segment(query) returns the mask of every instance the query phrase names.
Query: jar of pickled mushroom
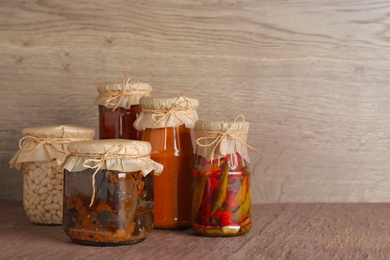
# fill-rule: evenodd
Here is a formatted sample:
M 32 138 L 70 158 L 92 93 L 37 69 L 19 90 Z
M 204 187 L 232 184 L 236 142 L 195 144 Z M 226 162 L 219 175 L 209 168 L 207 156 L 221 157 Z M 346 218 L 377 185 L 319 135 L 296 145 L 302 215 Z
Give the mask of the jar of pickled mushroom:
M 250 231 L 251 225 L 251 212 L 250 171 L 248 170 L 249 158 L 246 144 L 249 126 L 249 123 L 244 120 L 238 121 L 239 117 L 233 122 L 222 122 L 199 120 L 195 123 L 196 149 L 196 157 L 193 168 L 192 175 L 192 189 L 193 193 L 192 208 L 192 228 L 195 234 L 206 236 L 233 236 L 245 234 Z
M 198 117 L 197 112 L 197 108 L 199 104 L 198 100 L 189 98 L 182 96 L 175 98 L 164 98 L 144 97 L 140 100 L 142 108 L 142 112 L 134 124 L 135 128 L 143 131 L 142 140 L 147 141 L 151 143 L 152 149 L 155 153 L 151 155 L 152 159 L 164 165 L 163 175 L 154 177 L 155 204 L 154 223 L 156 228 L 170 229 L 185 228 L 191 228 L 191 170 L 194 158 L 193 147 L 194 140 L 193 136 L 193 126 Z
M 53 225 L 62 224 L 63 208 L 63 203 L 62 199 L 63 193 L 63 173 L 57 169 L 61 163 L 65 159 L 68 152 L 67 145 L 74 141 L 91 140 L 95 133 L 94 129 L 76 126 L 61 126 L 47 126 L 27 128 L 23 129 L 23 136 L 19 143 L 19 150 L 10 161 L 11 169 L 12 167 L 20 169 L 23 164 L 23 202 L 24 210 L 29 220 L 36 224 L 42 224 Z
M 110 140 L 97 140 L 71 143 L 69 147 L 70 155 L 63 166 L 64 172 L 64 195 L 63 199 L 64 207 L 63 229 L 73 242 L 86 245 L 106 246 L 125 245 L 140 242 L 147 238 L 153 228 L 154 195 L 153 190 L 153 173 L 159 175 L 164 167 L 150 159 L 151 147 L 148 142 L 119 139 L 112 139 Z
M 141 140 L 141 132 L 137 130 L 133 127 L 133 123 L 139 115 L 140 111 L 140 105 L 139 101 L 141 97 L 150 95 L 152 88 L 148 83 L 142 82 L 135 78 L 128 78 L 125 76 L 123 83 L 99 83 L 97 87 L 99 94 L 95 102 L 99 110 L 99 139 L 124 139 Z

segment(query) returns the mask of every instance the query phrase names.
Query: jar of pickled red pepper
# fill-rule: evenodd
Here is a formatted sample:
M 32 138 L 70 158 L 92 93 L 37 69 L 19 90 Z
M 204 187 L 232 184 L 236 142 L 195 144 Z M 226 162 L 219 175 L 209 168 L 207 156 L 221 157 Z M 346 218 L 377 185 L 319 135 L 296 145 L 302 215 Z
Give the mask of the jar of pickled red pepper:
M 196 139 L 196 157 L 193 168 L 192 175 L 192 189 L 193 193 L 192 208 L 192 228 L 195 234 L 206 236 L 233 236 L 245 234 L 250 231 L 252 221 L 251 214 L 250 172 L 248 169 L 249 159 L 246 142 L 248 133 L 249 123 L 244 120 L 239 122 L 237 119 L 233 122 L 221 122 L 200 120 L 196 122 L 194 127 Z
M 65 159 L 68 152 L 67 145 L 74 141 L 91 140 L 95 133 L 94 129 L 75 126 L 62 126 L 47 126 L 27 128 L 23 129 L 23 136 L 19 143 L 19 150 L 15 155 L 10 162 L 11 167 L 19 169 L 23 163 L 23 202 L 24 210 L 29 220 L 36 224 L 57 225 L 62 224 L 63 208 L 62 195 L 63 197 L 63 176 L 62 172 L 58 170 L 59 164 Z
M 64 194 L 63 198 L 64 208 L 63 229 L 73 242 L 86 245 L 106 246 L 125 245 L 140 242 L 147 238 L 153 228 L 153 213 L 154 209 L 153 194 L 153 171 L 156 176 L 161 173 L 163 166 L 150 159 L 151 147 L 148 142 L 119 139 L 99 140 L 70 143 L 69 148 L 70 155 L 63 165 L 64 173 Z
M 139 115 L 140 111 L 140 105 L 139 101 L 141 97 L 150 95 L 152 89 L 149 83 L 141 82 L 137 79 L 132 78 L 128 78 L 125 76 L 123 83 L 99 83 L 97 87 L 99 94 L 95 102 L 99 110 L 99 139 L 124 139 L 141 140 L 141 132 L 137 130 L 133 127 L 133 123 Z
M 199 104 L 198 100 L 181 96 L 175 98 L 161 98 L 145 97 L 141 98 L 142 112 L 134 124 L 135 128 L 143 131 L 142 140 L 151 142 L 152 150 L 157 152 L 151 155 L 152 159 L 164 165 L 164 170 L 161 175 L 154 178 L 155 203 L 154 222 L 156 228 L 168 229 L 187 228 L 191 227 L 191 170 L 194 158 L 193 149 L 194 138 L 193 137 L 193 126 L 198 117 L 197 112 L 197 108 Z

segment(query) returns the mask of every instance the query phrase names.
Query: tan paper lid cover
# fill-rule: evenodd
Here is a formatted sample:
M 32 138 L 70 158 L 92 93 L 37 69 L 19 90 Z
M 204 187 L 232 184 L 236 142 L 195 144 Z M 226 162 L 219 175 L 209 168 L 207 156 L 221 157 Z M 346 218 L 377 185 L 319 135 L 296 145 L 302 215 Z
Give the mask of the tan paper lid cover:
M 95 102 L 96 105 L 101 105 L 113 109 L 119 107 L 129 109 L 131 105 L 136 105 L 140 104 L 140 98 L 145 96 L 149 96 L 153 88 L 148 83 L 135 80 L 129 78 L 128 80 L 121 83 L 115 82 L 107 82 L 99 83 L 97 87 L 99 94 Z
M 248 163 L 250 162 L 248 152 L 247 145 L 246 145 L 249 127 L 249 122 L 243 121 L 226 122 L 224 121 L 217 121 L 197 120 L 194 127 L 196 141 L 197 143 L 195 153 L 202 156 L 207 159 L 210 160 L 223 157 L 229 154 L 239 153 Z
M 141 171 L 144 176 L 145 176 L 154 170 L 155 174 L 158 175 L 163 171 L 163 165 L 160 164 L 150 159 L 151 150 L 151 146 L 149 142 L 118 139 L 109 139 L 105 140 L 101 140 L 83 141 L 71 143 L 68 147 L 70 154 L 62 168 L 72 172 L 77 172 L 89 169 L 103 169 L 130 172 Z
M 22 130 L 23 136 L 19 143 L 19 150 L 13 157 L 10 162 L 11 168 L 13 167 L 19 169 L 22 163 L 36 161 L 48 161 L 56 159 L 59 164 L 64 160 L 68 151 L 67 147 L 69 143 L 82 140 L 91 140 L 95 134 L 95 130 L 91 128 L 76 126 L 58 125 L 60 126 L 45 126 L 26 128 Z
M 176 127 L 185 124 L 187 128 L 193 128 L 195 122 L 198 118 L 197 109 L 199 105 L 199 101 L 196 99 L 180 96 L 175 98 L 142 97 L 140 101 L 141 103 L 141 112 L 134 124 L 134 126 L 137 130 L 142 131 L 146 128 L 157 128 Z

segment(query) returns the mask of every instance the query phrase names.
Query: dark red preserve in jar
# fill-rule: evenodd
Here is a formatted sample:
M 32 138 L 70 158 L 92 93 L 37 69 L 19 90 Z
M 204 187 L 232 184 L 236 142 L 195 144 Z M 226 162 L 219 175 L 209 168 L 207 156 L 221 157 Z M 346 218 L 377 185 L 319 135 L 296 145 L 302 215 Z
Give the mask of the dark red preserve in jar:
M 150 95 L 152 89 L 149 83 L 141 82 L 137 79 L 125 77 L 124 81 L 121 83 L 99 83 L 97 87 L 99 94 L 96 100 L 95 104 L 98 105 L 99 111 L 99 139 L 123 139 L 140 140 L 142 135 L 140 131 L 136 130 L 133 126 L 134 121 L 137 119 L 140 113 L 140 103 L 139 101 L 141 97 Z

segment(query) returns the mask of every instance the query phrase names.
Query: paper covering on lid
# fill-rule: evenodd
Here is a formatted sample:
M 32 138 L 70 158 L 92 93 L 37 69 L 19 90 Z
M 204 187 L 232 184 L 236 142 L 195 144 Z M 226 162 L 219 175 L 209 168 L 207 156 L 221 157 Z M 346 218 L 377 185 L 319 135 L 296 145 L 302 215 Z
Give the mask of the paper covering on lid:
M 188 128 L 193 128 L 195 122 L 198 118 L 197 109 L 199 105 L 199 101 L 196 99 L 180 96 L 176 98 L 165 98 L 145 97 L 141 98 L 141 112 L 134 124 L 134 126 L 137 130 L 142 131 L 146 128 L 159 128 L 176 127 L 184 124 Z
M 133 105 L 140 105 L 140 98 L 145 96 L 149 96 L 153 88 L 146 82 L 141 82 L 136 78 L 126 78 L 126 75 L 124 81 L 120 83 L 118 82 L 107 82 L 99 83 L 97 87 L 99 94 L 95 102 L 95 105 L 101 105 L 115 110 L 116 108 L 120 107 L 128 109 Z
M 85 140 L 92 140 L 95 134 L 95 130 L 91 128 L 76 126 L 59 125 L 61 126 L 46 126 L 26 128 L 22 130 L 23 136 L 19 142 L 19 149 L 18 151 L 9 162 L 12 169 L 13 168 L 20 169 L 22 163 L 26 162 L 41 161 L 48 161 L 56 159 L 59 165 L 62 163 L 68 153 L 67 147 L 71 142 Z
M 84 141 L 71 143 L 68 147 L 70 153 L 62 168 L 72 172 L 79 172 L 88 169 L 102 169 L 126 172 L 132 172 L 141 171 L 144 176 L 145 176 L 154 170 L 155 175 L 160 175 L 164 166 L 154 161 L 150 157 L 151 151 L 151 147 L 150 143 L 143 141 L 137 141 L 121 139 L 107 139 L 105 140 L 100 140 Z
M 237 119 L 233 122 L 197 120 L 195 124 L 194 130 L 197 145 L 196 146 L 195 153 L 211 161 L 211 160 L 223 157 L 229 154 L 239 153 L 249 164 L 250 162 L 246 141 L 247 142 L 249 123 L 244 120 L 239 122 Z

